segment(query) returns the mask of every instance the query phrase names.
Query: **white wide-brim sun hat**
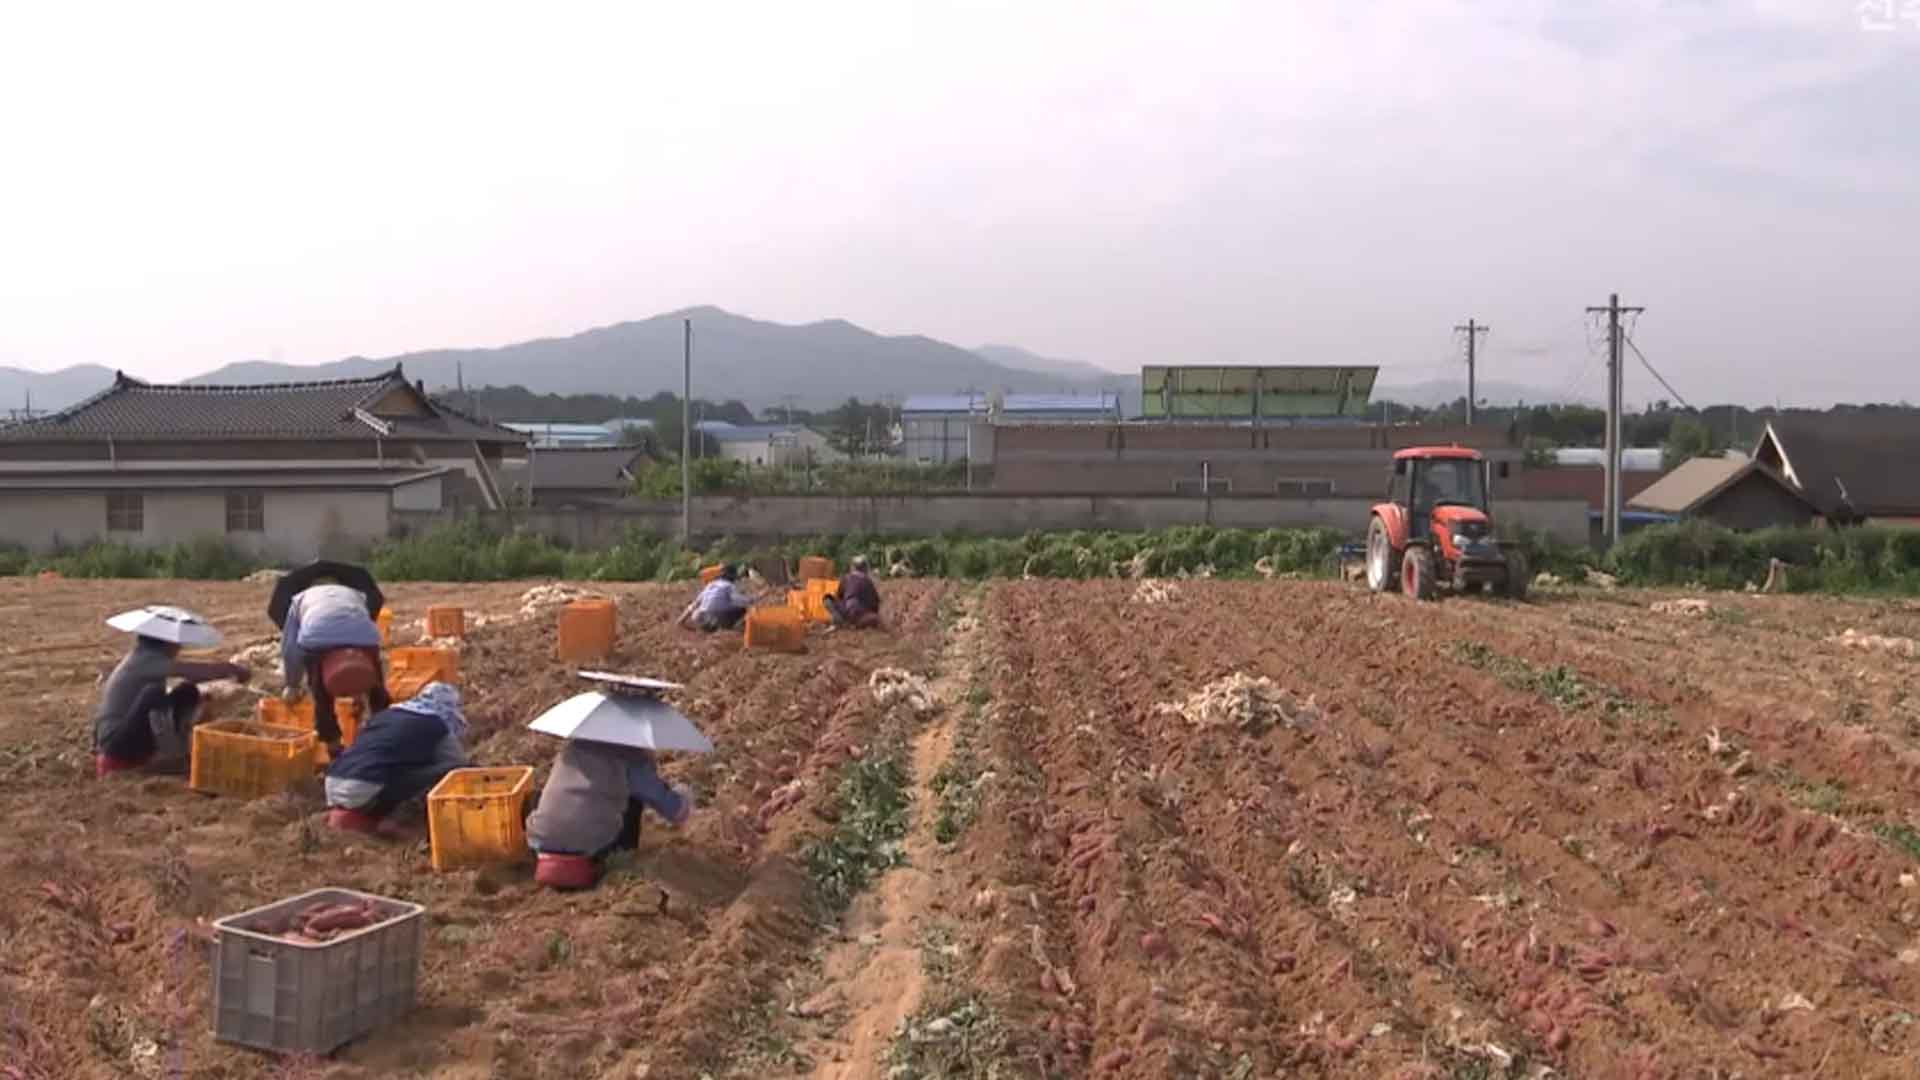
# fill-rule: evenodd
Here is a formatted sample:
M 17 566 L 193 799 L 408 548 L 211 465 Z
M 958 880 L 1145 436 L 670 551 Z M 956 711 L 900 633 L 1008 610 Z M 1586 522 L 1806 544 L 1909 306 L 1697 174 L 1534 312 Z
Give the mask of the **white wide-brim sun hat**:
M 577 695 L 551 708 L 529 724 L 530 730 L 567 739 L 577 739 L 658 751 L 709 753 L 715 749 L 710 739 L 696 727 L 688 717 L 656 697 L 594 691 Z
M 213 647 L 221 642 L 222 634 L 197 613 L 182 608 L 163 605 L 149 605 L 142 608 L 121 613 L 106 620 L 107 625 L 121 631 L 194 648 Z

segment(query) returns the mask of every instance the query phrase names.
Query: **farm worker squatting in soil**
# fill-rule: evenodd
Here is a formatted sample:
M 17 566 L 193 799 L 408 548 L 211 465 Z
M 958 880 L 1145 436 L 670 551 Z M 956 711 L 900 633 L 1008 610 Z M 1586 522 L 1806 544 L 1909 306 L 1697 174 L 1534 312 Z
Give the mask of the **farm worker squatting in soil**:
M 403 803 L 423 797 L 448 773 L 467 764 L 468 758 L 463 742 L 467 729 L 457 688 L 434 681 L 423 687 L 413 698 L 376 712 L 359 732 L 353 744 L 329 764 L 324 785 L 330 827 L 343 830 L 391 834 L 399 831 L 388 816 Z
M 198 684 L 226 679 L 247 683 L 251 670 L 242 664 L 181 660 L 182 644 L 136 632 L 133 647 L 105 679 L 93 725 L 96 776 L 138 768 L 177 772 L 188 762 L 192 728 L 199 721 L 203 703 Z M 169 690 L 169 679 L 180 680 Z M 178 612 L 197 623 L 197 617 Z
M 658 775 L 654 755 L 646 749 L 571 738 L 561 748 L 537 803 L 526 821 L 527 844 L 537 854 L 536 881 L 557 888 L 591 887 L 606 856 L 617 850 L 637 849 L 643 810 L 650 809 L 675 827 L 683 826 L 693 809 L 691 794 L 668 786 Z
M 332 757 L 341 755 L 341 732 L 335 709 L 336 698 L 367 696 L 371 712 L 383 711 L 392 704 L 379 654 L 380 638 L 378 625 L 369 613 L 366 596 L 360 591 L 342 584 L 317 584 L 296 594 L 288 607 L 282 633 L 282 665 L 288 700 L 299 698 L 303 681 L 314 699 L 314 729 Z
M 735 629 L 739 624 L 755 599 L 738 585 L 741 570 L 737 564 L 729 564 L 723 568 L 718 576 L 704 586 L 696 597 L 679 616 L 677 623 L 682 626 L 690 625 L 704 632 Z
M 835 626 L 849 626 L 857 628 L 870 628 L 879 626 L 880 597 L 871 575 L 869 563 L 865 556 L 857 556 L 852 560 L 848 573 L 841 578 L 836 595 L 824 598 Z

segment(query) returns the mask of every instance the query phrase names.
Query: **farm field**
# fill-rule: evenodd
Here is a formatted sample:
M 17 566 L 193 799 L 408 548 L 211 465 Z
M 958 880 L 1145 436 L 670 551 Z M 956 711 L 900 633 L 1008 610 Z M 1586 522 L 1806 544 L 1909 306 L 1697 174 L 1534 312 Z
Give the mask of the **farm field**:
M 86 733 L 95 684 L 127 644 L 100 620 L 141 602 L 180 602 L 215 620 L 229 655 L 270 643 L 263 584 L 6 580 L 0 590 L 0 811 L 9 857 L 0 868 L 0 1077 L 287 1077 L 1369 1077 L 1908 1077 L 1920 1070 L 1919 697 L 1920 604 L 1710 593 L 1704 611 L 1667 592 L 1545 591 L 1523 606 L 1464 598 L 1424 606 L 1323 581 L 888 582 L 886 632 L 814 634 L 804 655 L 767 654 L 670 627 L 687 586 L 592 585 L 620 602 L 620 651 L 609 667 L 687 683 L 680 701 L 720 748 L 664 770 L 700 795 L 685 832 L 649 824 L 600 889 L 566 896 L 534 889 L 529 863 L 435 874 L 425 844 L 341 836 L 322 827 L 319 784 L 254 802 L 199 796 L 173 778 L 92 780 Z M 212 1041 L 207 949 L 212 919 L 327 884 L 357 888 L 429 908 L 419 1010 L 325 1060 L 279 1060 Z M 523 725 L 580 685 L 552 658 L 554 610 L 525 584 L 393 586 L 401 642 L 429 603 L 461 603 L 472 624 L 460 663 L 477 764 L 548 764 L 555 746 Z M 243 716 L 251 695 L 225 696 L 218 715 Z

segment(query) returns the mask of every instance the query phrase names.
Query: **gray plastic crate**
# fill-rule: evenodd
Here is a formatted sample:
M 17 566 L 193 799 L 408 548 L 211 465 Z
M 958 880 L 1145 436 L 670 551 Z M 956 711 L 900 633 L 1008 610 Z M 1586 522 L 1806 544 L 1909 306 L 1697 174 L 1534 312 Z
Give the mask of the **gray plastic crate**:
M 215 1037 L 220 1040 L 272 1051 L 326 1054 L 411 1010 L 415 1002 L 424 927 L 423 906 L 341 888 L 323 888 L 215 921 L 214 996 Z M 384 921 L 323 943 L 293 942 L 261 928 L 278 926 L 294 911 L 317 904 L 373 900 L 392 913 Z

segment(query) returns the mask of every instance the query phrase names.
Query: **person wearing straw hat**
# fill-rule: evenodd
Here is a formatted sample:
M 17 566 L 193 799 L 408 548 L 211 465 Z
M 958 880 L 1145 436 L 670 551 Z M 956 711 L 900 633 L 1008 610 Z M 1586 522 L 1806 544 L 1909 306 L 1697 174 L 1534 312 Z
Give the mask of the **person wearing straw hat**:
M 529 726 L 533 730 L 565 739 L 539 798 L 526 821 L 527 841 L 536 856 L 535 881 L 557 889 L 589 888 L 596 883 L 605 860 L 612 852 L 637 849 L 642 815 L 650 809 L 677 829 L 685 824 L 694 808 L 690 791 L 669 786 L 659 777 L 655 753 L 663 750 L 709 753 L 713 745 L 687 718 L 657 697 L 673 684 L 586 671 L 579 674 L 606 689 L 576 696 L 538 716 Z
M 354 743 L 329 764 L 324 784 L 329 825 L 335 829 L 391 835 L 400 832 L 389 815 L 405 802 L 425 796 L 447 773 L 468 763 L 464 740 L 467 730 L 458 689 L 442 682 L 430 682 L 411 698 L 376 713 L 360 731 Z
M 826 596 L 825 601 L 835 627 L 873 628 L 880 624 L 880 597 L 871 575 L 869 562 L 863 554 L 852 559 L 848 573 L 840 579 L 836 596 Z
M 241 664 L 182 660 L 179 655 L 184 647 L 206 648 L 219 644 L 222 635 L 198 615 L 182 608 L 154 605 L 116 615 L 107 624 L 134 636 L 133 647 L 105 679 L 93 720 L 93 745 L 97 777 L 124 770 L 178 771 L 189 760 L 191 729 L 198 721 L 203 706 L 199 684 L 228 678 L 245 684 L 251 677 L 250 669 Z

